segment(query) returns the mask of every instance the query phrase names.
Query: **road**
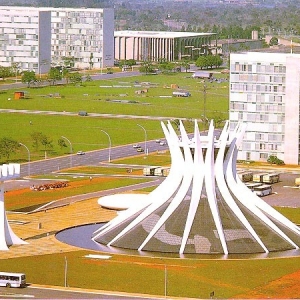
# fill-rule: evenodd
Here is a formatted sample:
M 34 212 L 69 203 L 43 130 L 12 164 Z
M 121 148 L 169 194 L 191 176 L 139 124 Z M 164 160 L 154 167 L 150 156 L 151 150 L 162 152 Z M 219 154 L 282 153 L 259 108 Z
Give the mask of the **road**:
M 121 78 L 132 77 L 141 75 L 142 74 L 138 71 L 128 71 L 124 72 L 118 72 L 111 74 L 102 73 L 96 74 L 92 74 L 90 75 L 92 79 L 93 80 L 97 80 L 106 79 L 104 80 L 110 79 Z M 0 89 L 3 90 L 15 88 L 21 88 L 28 87 L 26 86 L 28 85 L 18 81 L 17 82 L 8 84 L 2 84 L 0 85 Z M 62 81 L 57 81 L 57 85 L 65 84 L 66 82 L 67 81 L 63 79 Z M 84 81 L 86 76 L 84 74 L 83 77 L 83 81 Z M 47 86 L 50 84 L 46 83 L 45 86 Z M 42 85 L 39 86 L 43 86 L 43 83 Z
M 64 169 L 72 167 L 83 166 L 92 166 L 109 161 L 109 153 L 112 160 L 129 157 L 136 155 L 146 155 L 146 153 L 138 153 L 136 149 L 132 145 L 126 145 L 98 150 L 87 152 L 83 155 L 79 155 L 75 154 L 60 157 L 25 163 L 21 165 L 21 178 L 30 175 L 36 175 L 47 174 Z M 161 145 L 153 141 L 146 141 L 146 144 L 149 154 L 154 152 L 161 151 L 165 151 L 168 149 L 168 145 Z M 144 141 L 140 145 L 144 148 Z
M 56 287 L 56 288 L 33 286 L 29 286 L 26 288 L 20 288 L 22 289 L 15 288 L 11 288 L 11 289 L 3 287 L 0 288 L 0 299 L 30 299 L 34 298 L 39 299 L 136 299 L 140 300 L 151 299 L 163 299 L 161 296 L 161 298 L 153 296 L 153 297 L 146 295 L 137 295 L 122 293 L 99 291 L 79 290 L 81 289 L 70 288 Z

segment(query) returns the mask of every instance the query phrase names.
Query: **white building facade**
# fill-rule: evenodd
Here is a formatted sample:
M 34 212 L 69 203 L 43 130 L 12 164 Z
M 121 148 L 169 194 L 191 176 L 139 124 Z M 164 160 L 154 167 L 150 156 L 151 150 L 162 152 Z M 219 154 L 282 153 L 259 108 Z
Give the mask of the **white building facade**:
M 97 68 L 113 66 L 114 62 L 114 13 L 113 9 L 65 8 L 45 8 L 2 6 L 0 10 L 0 65 L 5 66 L 10 66 L 14 63 L 18 63 L 19 70 L 33 70 L 37 73 L 47 73 L 51 66 L 62 65 L 65 57 L 74 62 L 74 67 L 83 68 Z
M 74 56 L 75 67 L 82 68 L 100 68 L 114 65 L 114 13 L 113 9 L 65 8 L 51 8 L 52 22 L 52 48 L 51 50 L 53 63 L 61 64 L 61 58 L 65 57 L 69 58 Z
M 249 52 L 247 53 L 241 53 L 231 54 L 230 59 L 230 100 L 229 117 L 233 128 L 237 122 L 241 121 L 247 124 L 247 131 L 240 149 L 238 158 L 243 160 L 266 161 L 270 155 L 276 156 L 287 164 L 299 164 L 299 128 L 300 82 L 300 54 Z
M 118 60 L 127 60 L 132 59 L 138 61 L 159 61 L 163 59 L 168 61 L 181 60 L 185 58 L 192 59 L 196 58 L 201 55 L 206 55 L 217 49 L 216 40 L 216 34 L 214 33 L 175 32 L 151 31 L 115 31 L 115 58 Z
M 42 64 L 42 61 L 51 61 L 51 11 L 39 10 L 33 8 L 15 7 L 0 7 L 0 66 L 9 67 L 15 65 L 20 70 L 33 70 L 37 72 L 42 71 L 40 72 L 46 71 L 47 66 Z M 45 69 L 40 70 L 40 67 Z

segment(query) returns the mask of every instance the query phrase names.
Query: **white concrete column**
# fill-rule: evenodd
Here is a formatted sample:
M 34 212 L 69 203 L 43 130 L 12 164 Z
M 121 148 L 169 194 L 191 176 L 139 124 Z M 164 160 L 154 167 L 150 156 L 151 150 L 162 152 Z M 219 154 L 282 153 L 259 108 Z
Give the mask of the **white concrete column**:
M 20 177 L 20 164 L 5 164 L 0 167 L 0 250 L 8 250 L 9 246 L 13 245 L 28 244 L 22 240 L 15 235 L 10 226 L 7 219 L 6 214 L 4 200 L 4 181 L 11 180 Z

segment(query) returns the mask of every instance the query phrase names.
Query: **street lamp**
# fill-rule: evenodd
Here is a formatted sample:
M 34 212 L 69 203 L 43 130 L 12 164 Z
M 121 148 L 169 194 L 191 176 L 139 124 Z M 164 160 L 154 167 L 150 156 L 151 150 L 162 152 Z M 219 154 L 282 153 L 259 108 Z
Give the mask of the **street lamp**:
M 30 152 L 27 146 L 22 143 L 19 143 L 19 145 L 20 145 L 26 148 L 26 149 L 28 153 L 28 176 L 30 176 Z
M 70 155 L 71 153 L 70 158 L 70 165 L 72 168 L 72 155 L 73 151 L 72 148 L 73 150 L 72 145 L 69 139 L 63 136 L 60 136 L 64 139 L 67 140 L 70 145 Z
M 67 286 L 67 273 L 68 265 L 67 258 L 65 255 L 65 261 L 64 276 L 64 284 L 66 288 Z
M 147 142 L 147 133 L 145 128 L 139 124 L 136 125 L 140 127 L 144 130 L 145 138 L 145 147 L 144 145 L 146 155 L 148 155 Z
M 165 299 L 167 296 L 167 266 L 165 263 L 164 268 L 164 289 Z
M 207 87 L 205 83 L 203 86 L 203 93 L 204 103 L 203 110 L 204 116 L 206 119 L 206 97 Z
M 109 140 L 109 153 L 108 160 L 110 163 L 111 159 L 111 139 L 109 135 L 106 131 L 102 130 L 101 131 L 106 134 Z

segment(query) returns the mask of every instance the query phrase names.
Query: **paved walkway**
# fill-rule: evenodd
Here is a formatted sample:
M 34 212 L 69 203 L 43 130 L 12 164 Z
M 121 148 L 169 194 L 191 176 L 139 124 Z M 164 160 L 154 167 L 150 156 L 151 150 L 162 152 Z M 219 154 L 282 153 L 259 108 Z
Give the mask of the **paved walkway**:
M 57 208 L 31 214 L 9 213 L 7 214 L 9 222 L 15 234 L 27 242 L 27 245 L 21 245 L 11 246 L 9 251 L 1 251 L 0 259 L 5 259 L 15 257 L 30 256 L 64 252 L 75 251 L 79 249 L 60 242 L 55 238 L 55 233 L 66 228 L 96 222 L 107 222 L 117 215 L 115 211 L 101 208 L 97 202 L 97 198 L 91 198 L 93 199 L 84 200 L 76 202 Z

